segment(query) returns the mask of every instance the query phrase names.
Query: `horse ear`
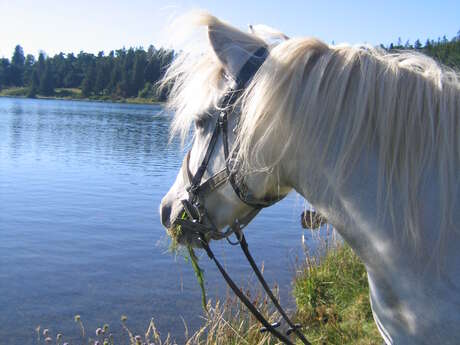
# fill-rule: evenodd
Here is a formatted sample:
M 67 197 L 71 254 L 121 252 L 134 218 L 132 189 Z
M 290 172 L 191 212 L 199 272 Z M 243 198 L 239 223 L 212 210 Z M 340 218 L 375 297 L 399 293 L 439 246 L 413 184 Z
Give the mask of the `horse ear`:
M 260 48 L 268 45 L 261 39 L 255 35 L 243 32 L 221 22 L 217 22 L 208 26 L 208 36 L 212 47 L 216 55 L 224 67 L 228 75 L 235 79 L 241 69 L 254 52 L 255 52 Z
M 266 42 L 272 42 L 274 43 L 284 41 L 289 39 L 289 37 L 281 31 L 266 25 L 259 24 L 257 25 L 250 25 L 248 26 L 249 30 L 249 32 L 258 37 L 262 39 Z

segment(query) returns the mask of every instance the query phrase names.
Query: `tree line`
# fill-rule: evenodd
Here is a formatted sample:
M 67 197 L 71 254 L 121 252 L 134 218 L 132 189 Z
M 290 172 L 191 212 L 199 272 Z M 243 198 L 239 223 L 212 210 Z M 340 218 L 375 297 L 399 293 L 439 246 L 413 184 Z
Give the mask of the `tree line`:
M 16 45 L 11 61 L 7 58 L 0 58 L 0 89 L 12 87 L 24 87 L 27 96 L 33 97 L 37 95 L 52 96 L 56 94 L 56 89 L 80 89 L 83 96 L 96 98 L 119 99 L 134 97 L 147 98 L 161 101 L 166 98 L 165 92 L 158 94 L 156 84 L 161 78 L 164 72 L 175 56 L 172 50 L 158 49 L 151 45 L 147 50 L 140 48 L 119 49 L 108 53 L 100 52 L 96 55 L 81 51 L 78 55 L 60 53 L 51 57 L 40 51 L 37 59 L 31 54 L 25 55 L 21 45 Z M 382 48 L 390 51 L 394 50 L 409 49 L 416 50 L 431 56 L 445 65 L 456 68 L 460 68 L 460 30 L 455 37 L 449 40 L 444 36 L 436 41 L 427 39 L 423 45 L 418 38 L 412 45 L 408 40 L 404 45 L 401 40 Z
M 424 44 L 418 39 L 412 44 L 407 40 L 403 45 L 401 38 L 398 39 L 397 43 L 392 43 L 387 47 L 382 47 L 390 51 L 395 50 L 416 50 L 432 57 L 443 64 L 452 68 L 460 69 L 460 31 L 458 31 L 457 35 L 450 40 L 445 36 L 436 40 L 427 39 Z
M 0 89 L 10 87 L 27 87 L 27 96 L 32 97 L 37 95 L 54 96 L 56 88 L 79 89 L 84 97 L 105 98 L 122 98 L 135 97 L 150 98 L 161 100 L 165 99 L 165 94 L 158 94 L 156 84 L 161 78 L 164 72 L 174 57 L 174 52 L 170 50 L 158 49 L 151 45 L 147 50 L 140 48 L 119 49 L 115 51 L 111 51 L 106 55 L 101 51 L 97 55 L 81 52 L 76 55 L 60 53 L 51 57 L 40 51 L 37 59 L 31 54 L 24 55 L 23 47 L 16 45 L 12 59 L 0 58 Z

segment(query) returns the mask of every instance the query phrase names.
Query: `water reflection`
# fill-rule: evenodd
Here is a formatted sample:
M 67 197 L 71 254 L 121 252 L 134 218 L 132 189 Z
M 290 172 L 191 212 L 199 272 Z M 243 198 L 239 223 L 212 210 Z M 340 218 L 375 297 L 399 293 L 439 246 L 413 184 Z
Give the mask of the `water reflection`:
M 70 102 L 69 106 L 63 106 L 54 101 L 33 101 L 25 110 L 21 101 L 11 101 L 9 108 L 6 112 L 10 114 L 7 130 L 10 134 L 10 141 L 4 144 L 9 150 L 9 158 L 19 157 L 21 148 L 25 146 L 32 147 L 37 154 L 50 156 L 59 159 L 74 155 L 83 155 L 91 158 L 91 164 L 105 164 L 115 161 L 134 166 L 142 166 L 145 162 L 165 155 L 165 151 L 172 152 L 177 152 L 178 148 L 176 141 L 168 146 L 168 133 L 169 119 L 168 115 L 162 112 L 159 106 L 136 106 L 75 102 Z M 162 161 L 166 166 L 177 165 L 176 154 L 173 159 Z M 8 121 L 3 117 L 2 122 Z M 165 156 L 170 159 L 170 154 Z

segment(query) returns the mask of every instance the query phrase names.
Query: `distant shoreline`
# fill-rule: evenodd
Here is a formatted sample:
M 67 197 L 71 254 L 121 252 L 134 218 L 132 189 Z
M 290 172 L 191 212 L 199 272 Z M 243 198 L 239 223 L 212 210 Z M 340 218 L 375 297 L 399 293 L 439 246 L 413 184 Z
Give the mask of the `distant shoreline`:
M 36 95 L 35 97 L 28 97 L 26 93 L 27 92 L 26 88 L 9 88 L 0 90 L 0 97 L 16 98 L 29 99 L 45 99 L 57 100 L 80 101 L 97 102 L 108 103 L 131 104 L 156 105 L 161 105 L 165 102 L 158 101 L 148 98 L 133 97 L 131 98 L 113 98 L 106 96 L 97 96 L 85 97 L 81 96 L 81 91 L 78 89 L 57 89 L 56 94 L 51 96 Z

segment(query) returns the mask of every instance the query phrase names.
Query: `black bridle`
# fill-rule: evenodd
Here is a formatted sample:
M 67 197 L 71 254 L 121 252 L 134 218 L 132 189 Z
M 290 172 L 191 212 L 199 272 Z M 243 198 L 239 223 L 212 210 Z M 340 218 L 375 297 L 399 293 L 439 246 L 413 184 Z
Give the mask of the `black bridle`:
M 261 199 L 255 198 L 250 192 L 242 178 L 237 178 L 238 164 L 233 161 L 238 148 L 233 148 L 231 158 L 228 140 L 228 116 L 233 110 L 236 101 L 243 91 L 246 85 L 256 73 L 268 55 L 268 48 L 260 47 L 245 64 L 236 78 L 236 87 L 232 88 L 222 97 L 217 108 L 220 112 L 204 157 L 196 173 L 192 174 L 189 169 L 190 151 L 186 155 L 181 168 L 183 178 L 187 185 L 188 199 L 181 200 L 187 219 L 176 219 L 174 223 L 196 234 L 201 245 L 205 250 L 210 259 L 214 262 L 229 286 L 250 311 L 263 326 L 261 332 L 269 332 L 286 344 L 293 345 L 288 336 L 294 332 L 304 344 L 311 345 L 300 331 L 300 325 L 292 322 L 282 308 L 266 282 L 250 253 L 242 230 L 257 214 L 263 208 L 271 205 L 280 200 L 279 196 Z M 286 336 L 276 329 L 281 322 L 270 324 L 242 292 L 230 277 L 217 259 L 209 246 L 209 239 L 228 239 L 234 232 L 238 242 L 230 244 L 239 244 L 261 284 L 275 306 L 289 326 Z M 235 220 L 233 224 L 224 232 L 219 232 L 205 210 L 203 196 L 220 187 L 227 182 L 230 183 L 234 191 L 241 201 L 250 206 L 252 210 L 244 217 Z M 203 176 L 207 168 L 220 134 L 222 135 L 223 148 L 226 164 L 225 168 L 215 174 L 202 183 Z M 210 225 L 203 224 L 206 218 Z

